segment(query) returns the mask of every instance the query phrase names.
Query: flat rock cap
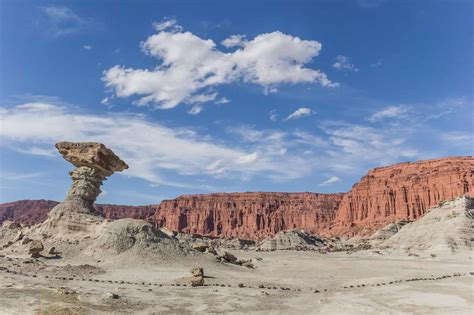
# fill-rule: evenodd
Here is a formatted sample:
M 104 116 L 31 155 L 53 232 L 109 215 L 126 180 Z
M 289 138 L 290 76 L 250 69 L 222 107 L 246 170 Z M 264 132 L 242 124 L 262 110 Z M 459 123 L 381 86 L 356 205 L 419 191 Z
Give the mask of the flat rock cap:
M 60 142 L 55 145 L 62 157 L 77 167 L 85 166 L 97 169 L 103 172 L 108 176 L 112 175 L 114 172 L 121 171 L 128 169 L 128 165 L 103 144 L 96 142 Z

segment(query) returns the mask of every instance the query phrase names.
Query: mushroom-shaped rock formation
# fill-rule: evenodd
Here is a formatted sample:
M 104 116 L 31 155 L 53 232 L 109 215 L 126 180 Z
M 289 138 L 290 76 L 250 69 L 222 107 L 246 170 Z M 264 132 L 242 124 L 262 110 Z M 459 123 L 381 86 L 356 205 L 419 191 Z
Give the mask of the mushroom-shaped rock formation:
M 128 165 L 103 144 L 95 142 L 58 142 L 56 147 L 66 160 L 73 164 L 77 168 L 69 173 L 73 182 L 67 194 L 65 201 L 59 205 L 62 209 L 77 212 L 94 213 L 93 203 L 101 192 L 100 187 L 105 179 L 110 176 L 115 172 L 127 169 Z

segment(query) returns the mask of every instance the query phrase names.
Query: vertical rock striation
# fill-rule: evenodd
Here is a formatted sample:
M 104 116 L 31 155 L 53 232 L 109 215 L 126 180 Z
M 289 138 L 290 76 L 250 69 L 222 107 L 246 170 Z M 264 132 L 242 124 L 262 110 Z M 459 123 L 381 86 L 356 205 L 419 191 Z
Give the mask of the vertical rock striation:
M 305 229 L 315 233 L 323 229 L 327 229 L 335 218 L 336 212 L 344 194 L 289 193 L 271 193 L 257 192 L 255 193 L 221 193 L 215 194 L 182 196 L 175 199 L 162 201 L 156 210 L 154 220 L 157 227 L 165 227 L 172 230 L 214 236 L 236 237 L 250 239 L 263 238 L 269 235 L 273 235 L 279 231 L 297 228 Z
M 474 157 L 453 157 L 439 159 L 397 164 L 390 166 L 373 169 L 357 183 L 344 196 L 331 230 L 327 234 L 334 235 L 366 235 L 392 222 L 403 220 L 413 220 L 425 214 L 426 210 L 436 205 L 440 202 L 464 195 L 474 196 Z

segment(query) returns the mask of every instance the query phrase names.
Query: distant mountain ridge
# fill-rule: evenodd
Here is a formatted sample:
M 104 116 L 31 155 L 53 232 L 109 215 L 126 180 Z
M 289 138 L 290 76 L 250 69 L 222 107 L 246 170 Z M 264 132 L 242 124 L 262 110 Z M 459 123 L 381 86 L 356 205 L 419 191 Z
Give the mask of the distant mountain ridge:
M 126 217 L 146 219 L 159 227 L 165 227 L 171 230 L 204 235 L 258 239 L 286 230 L 297 228 L 325 236 L 341 236 L 368 235 L 389 223 L 405 219 L 413 220 L 423 215 L 426 210 L 440 202 L 464 195 L 474 196 L 474 156 L 452 157 L 408 163 L 401 163 L 386 167 L 375 168 L 354 185 L 349 192 L 333 194 L 252 192 L 238 193 L 221 193 L 197 195 L 184 195 L 172 200 L 163 200 L 159 205 L 139 206 L 111 205 L 95 205 L 98 213 L 109 219 L 116 219 Z M 23 200 L 0 205 L 0 222 L 11 220 L 26 224 L 36 224 L 45 220 L 48 213 L 58 202 L 43 200 Z

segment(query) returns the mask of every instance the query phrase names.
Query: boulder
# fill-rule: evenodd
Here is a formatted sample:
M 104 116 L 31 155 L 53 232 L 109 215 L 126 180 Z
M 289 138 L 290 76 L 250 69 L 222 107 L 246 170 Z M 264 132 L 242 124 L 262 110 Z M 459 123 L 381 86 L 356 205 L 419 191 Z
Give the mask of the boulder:
M 205 243 L 194 243 L 193 245 L 192 243 L 192 248 L 200 252 L 205 252 L 209 247 L 209 245 Z
M 190 283 L 192 287 L 203 286 L 204 284 L 204 277 L 202 276 L 198 276 L 196 277 L 192 277 L 190 281 Z
M 223 255 L 222 258 L 231 263 L 236 263 L 238 260 L 236 256 L 226 251 Z
M 112 292 L 108 292 L 104 294 L 103 293 L 102 298 L 105 300 L 118 299 L 121 297 L 117 294 Z
M 76 290 L 75 292 L 73 289 L 66 287 L 61 287 L 56 289 L 56 294 L 61 295 L 71 295 L 76 294 Z
M 29 254 L 30 254 L 32 258 L 37 258 L 41 256 L 40 253 L 44 250 L 44 246 L 41 241 L 37 240 L 34 241 L 33 240 L 29 248 Z

